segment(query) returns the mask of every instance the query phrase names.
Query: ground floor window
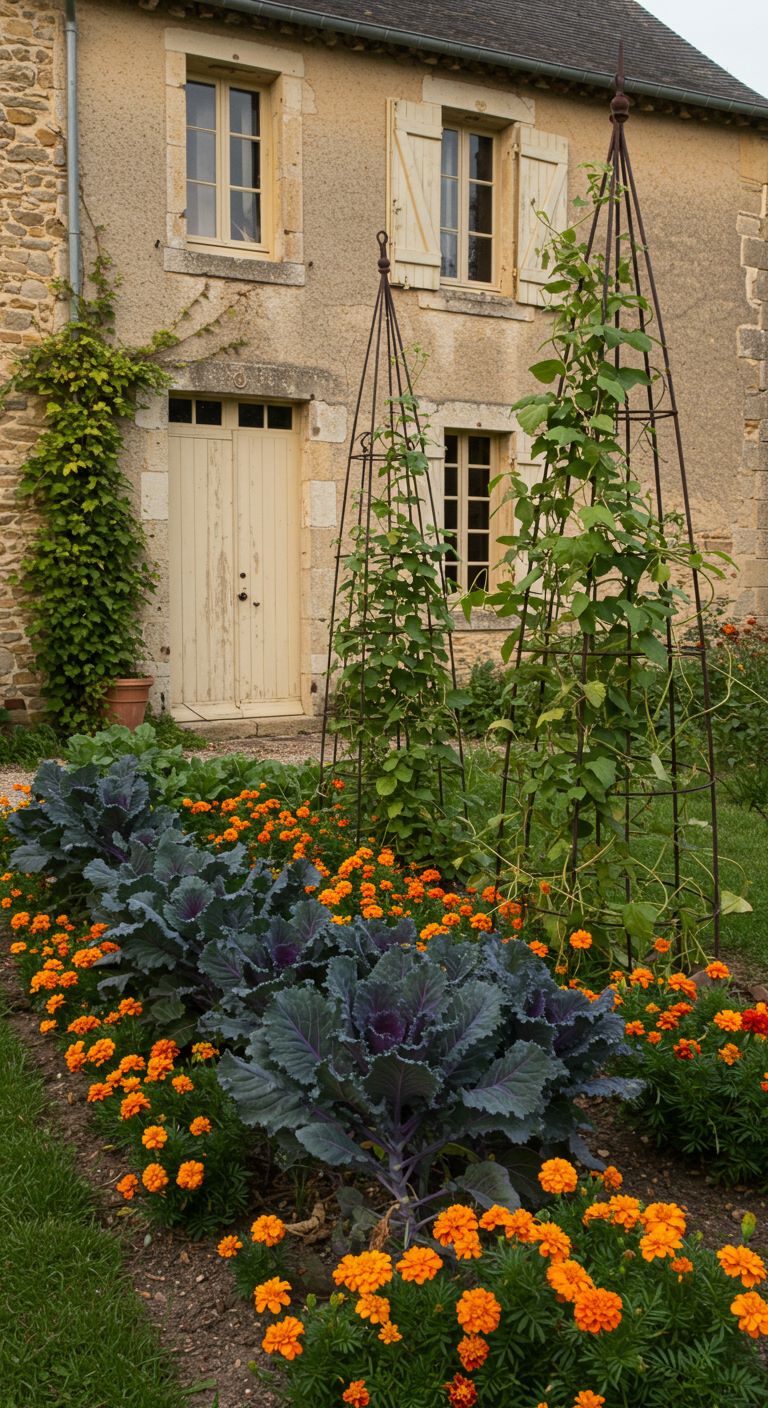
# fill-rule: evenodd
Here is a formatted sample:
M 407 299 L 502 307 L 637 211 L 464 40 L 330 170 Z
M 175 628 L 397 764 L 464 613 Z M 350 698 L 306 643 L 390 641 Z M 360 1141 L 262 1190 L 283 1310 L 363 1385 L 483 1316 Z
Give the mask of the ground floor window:
M 490 564 L 490 482 L 494 471 L 495 445 L 496 437 L 489 434 L 447 431 L 445 437 L 443 522 L 450 550 L 446 558 L 446 578 L 455 589 L 488 588 Z

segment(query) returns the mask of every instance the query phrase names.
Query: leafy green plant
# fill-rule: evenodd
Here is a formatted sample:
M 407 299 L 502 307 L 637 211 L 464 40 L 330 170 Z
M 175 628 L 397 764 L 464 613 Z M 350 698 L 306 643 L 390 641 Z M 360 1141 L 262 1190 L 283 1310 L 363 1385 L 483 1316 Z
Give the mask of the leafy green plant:
M 447 814 L 446 780 L 461 770 L 455 748 L 456 710 L 467 698 L 454 688 L 449 661 L 448 639 L 453 625 L 442 582 L 442 563 L 447 546 L 424 519 L 428 464 L 425 432 L 418 427 L 416 402 L 410 394 L 392 403 L 391 425 L 376 432 L 376 440 L 383 448 L 378 480 L 350 533 L 351 545 L 343 560 L 343 575 L 339 591 L 341 610 L 332 642 L 338 667 L 331 730 L 342 744 L 343 759 L 338 771 L 347 776 L 352 765 L 361 790 L 357 819 L 358 838 L 370 830 L 412 858 L 440 860 L 456 836 L 458 816 Z
M 475 661 L 468 680 L 463 684 L 463 690 L 467 697 L 467 701 L 458 712 L 463 735 L 468 738 L 482 738 L 490 728 L 504 713 L 506 696 L 510 682 L 509 674 L 499 667 L 494 660 Z
M 619 1091 L 619 1086 L 596 1079 L 606 1056 L 621 1043 L 622 1023 L 612 1012 L 612 994 L 592 1006 L 582 994 L 569 992 L 566 1005 L 544 966 L 521 944 L 502 945 L 495 938 L 473 946 L 432 940 L 425 952 L 394 946 L 361 970 L 352 954 L 330 960 L 323 987 L 299 986 L 273 996 L 249 1042 L 247 1060 L 225 1052 L 219 1065 L 220 1080 L 236 1100 L 243 1120 L 332 1166 L 350 1168 L 381 1184 L 412 1241 L 434 1188 L 451 1181 L 448 1156 L 452 1150 L 463 1169 L 455 1183 L 482 1201 L 517 1200 L 504 1163 L 510 1161 L 510 1145 L 568 1140 L 579 1124 L 576 1095 Z M 480 1163 L 476 1152 L 496 1136 L 504 1153 Z
M 62 746 L 61 741 L 55 730 L 46 724 L 24 725 L 14 723 L 12 712 L 0 708 L 0 765 L 5 766 L 17 764 L 28 767 L 35 766 L 42 760 L 59 754 Z

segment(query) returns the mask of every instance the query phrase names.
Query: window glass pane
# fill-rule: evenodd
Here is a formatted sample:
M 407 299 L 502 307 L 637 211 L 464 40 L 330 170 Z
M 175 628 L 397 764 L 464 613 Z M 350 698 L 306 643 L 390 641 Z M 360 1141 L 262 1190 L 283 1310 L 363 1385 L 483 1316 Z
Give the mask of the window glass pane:
M 446 561 L 445 566 L 445 576 L 450 590 L 450 585 L 457 586 L 459 581 L 458 567 L 456 563 L 451 561 Z
M 458 240 L 457 235 L 441 230 L 441 275 L 450 278 L 458 278 Z
M 269 429 L 283 429 L 290 430 L 292 427 L 292 407 L 283 405 L 269 405 L 267 408 L 267 424 Z
M 477 500 L 471 499 L 468 503 L 468 527 L 471 529 L 487 529 L 489 525 L 489 504 L 488 500 Z
M 260 185 L 260 143 L 237 137 L 230 137 L 230 185 L 259 189 Z
M 488 283 L 492 283 L 492 240 L 486 236 L 472 235 L 469 237 L 468 280 Z
M 458 504 L 456 499 L 446 499 L 444 505 L 444 525 L 446 529 L 455 529 L 458 525 Z
M 489 182 L 493 180 L 493 137 L 470 133 L 469 138 L 469 178 Z
M 468 471 L 468 487 L 469 495 L 473 497 L 481 497 L 488 493 L 489 473 L 487 469 L 474 468 L 470 467 Z
M 216 222 L 216 196 L 215 187 L 211 185 L 203 185 L 187 182 L 187 230 L 190 235 L 207 236 L 215 238 L 217 233 Z
M 446 464 L 445 469 L 445 492 L 446 496 L 456 496 L 458 491 L 457 482 L 457 467 Z
M 469 188 L 469 205 L 468 218 L 470 231 L 488 234 L 492 233 L 492 187 L 470 183 Z
M 458 459 L 458 437 L 454 434 L 446 434 L 444 442 L 445 446 L 445 463 L 456 464 Z M 456 491 L 455 487 L 450 490 L 447 487 L 447 478 L 446 481 L 446 492 L 451 493 L 455 495 Z
M 170 423 L 175 423 L 192 424 L 192 398 L 169 397 L 169 406 L 168 417 Z
M 222 404 L 220 400 L 197 399 L 195 404 L 196 420 L 197 425 L 222 425 Z
M 186 84 L 187 122 L 191 126 L 215 129 L 215 85 L 189 80 Z
M 230 195 L 230 239 L 241 240 L 259 244 L 261 237 L 260 195 L 249 191 L 239 191 L 231 190 Z
M 467 536 L 467 546 L 468 560 L 475 563 L 482 562 L 487 563 L 488 559 L 488 533 L 469 532 Z
M 232 88 L 230 92 L 230 128 L 231 132 L 249 135 L 259 135 L 260 130 L 259 111 L 259 94 Z
M 451 178 L 443 177 L 441 183 L 441 227 L 453 230 L 458 230 L 458 204 L 459 182 Z
M 468 586 L 468 591 L 477 588 L 488 589 L 488 572 L 487 565 L 479 566 L 470 565 L 467 572 Z
M 469 463 L 473 465 L 490 465 L 491 459 L 491 442 L 490 437 L 470 435 L 468 439 L 468 455 Z
M 449 129 L 444 129 L 442 135 L 442 161 L 441 170 L 444 175 L 458 176 L 459 134 L 457 130 Z
M 191 179 L 214 184 L 216 180 L 216 166 L 215 133 L 206 131 L 199 131 L 190 127 L 187 133 L 187 176 Z
M 262 428 L 264 424 L 264 406 L 260 404 L 247 402 L 240 402 L 238 405 L 238 426 L 243 427 Z

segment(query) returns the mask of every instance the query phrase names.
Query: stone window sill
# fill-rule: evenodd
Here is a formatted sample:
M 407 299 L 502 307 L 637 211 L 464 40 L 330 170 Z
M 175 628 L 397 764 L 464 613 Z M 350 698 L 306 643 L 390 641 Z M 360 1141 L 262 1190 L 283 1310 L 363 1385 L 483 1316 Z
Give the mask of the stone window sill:
M 533 307 L 519 304 L 513 299 L 505 295 L 468 290 L 447 288 L 436 292 L 420 292 L 418 298 L 419 306 L 423 308 L 463 314 L 485 316 L 532 322 L 534 314 Z
M 234 255 L 219 255 L 203 251 L 165 246 L 164 252 L 164 269 L 169 272 L 236 280 L 242 282 L 266 283 L 293 286 L 304 286 L 306 279 L 305 265 L 293 262 L 274 262 L 268 260 L 245 258 Z

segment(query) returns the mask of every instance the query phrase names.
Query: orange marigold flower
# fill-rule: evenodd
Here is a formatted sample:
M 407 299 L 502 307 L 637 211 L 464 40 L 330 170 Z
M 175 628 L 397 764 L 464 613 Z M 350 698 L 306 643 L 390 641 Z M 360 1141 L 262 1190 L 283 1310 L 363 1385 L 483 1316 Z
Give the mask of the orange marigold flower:
M 192 1120 L 189 1126 L 190 1133 L 197 1137 L 207 1133 L 211 1133 L 212 1127 L 210 1119 L 204 1116 L 198 1116 Z
M 622 1301 L 619 1295 L 606 1289 L 594 1286 L 585 1290 L 578 1295 L 574 1303 L 574 1319 L 579 1330 L 589 1333 L 611 1332 L 617 1328 L 622 1318 Z
M 64 1060 L 70 1072 L 77 1072 L 85 1065 L 86 1055 L 83 1041 L 82 1040 L 71 1044 L 66 1050 L 64 1054 Z
M 121 1119 L 125 1120 L 134 1116 L 144 1110 L 149 1110 L 151 1107 L 150 1102 L 144 1093 L 137 1090 L 126 1095 L 124 1099 L 121 1101 L 120 1110 Z
M 243 1245 L 242 1241 L 234 1234 L 229 1234 L 220 1240 L 217 1246 L 217 1251 L 220 1256 L 224 1258 L 230 1258 L 237 1255 L 238 1251 L 242 1249 Z
M 717 959 L 706 966 L 705 972 L 708 977 L 713 980 L 728 980 L 731 976 L 730 970 L 726 964 Z
M 641 1036 L 645 1034 L 645 1028 L 643 1023 L 639 1019 L 625 1023 L 625 1034 L 628 1036 Z
M 547 1267 L 546 1274 L 547 1281 L 556 1294 L 559 1300 L 573 1302 L 582 1291 L 593 1288 L 594 1282 L 583 1266 L 571 1258 L 553 1262 Z
M 286 1228 L 284 1222 L 279 1218 L 273 1215 L 262 1215 L 252 1223 L 251 1236 L 253 1242 L 271 1246 L 277 1245 L 285 1237 Z
M 608 1190 L 618 1190 L 623 1185 L 623 1176 L 619 1170 L 613 1165 L 609 1165 L 601 1172 L 600 1177 L 604 1187 Z
M 111 1059 L 115 1051 L 115 1042 L 108 1038 L 101 1038 L 94 1043 L 88 1050 L 86 1054 L 86 1060 L 90 1063 L 100 1067 L 107 1061 Z
M 569 943 L 572 948 L 576 950 L 584 950 L 589 949 L 592 945 L 593 940 L 590 932 L 583 929 L 578 929 L 569 936 Z
M 670 976 L 667 981 L 668 987 L 673 991 L 683 992 L 686 996 L 695 1001 L 698 994 L 697 984 L 683 973 L 675 973 Z
M 655 1202 L 647 1206 L 641 1215 L 641 1220 L 645 1228 L 657 1223 L 662 1223 L 674 1227 L 681 1235 L 685 1233 L 686 1227 L 686 1215 L 683 1209 L 675 1203 Z
M 128 997 L 121 1000 L 117 1009 L 121 1016 L 139 1016 L 143 1013 L 143 1008 L 142 1004 L 132 997 Z
M 723 1031 L 732 1032 L 736 1032 L 742 1030 L 742 1020 L 741 1013 L 733 1009 L 726 1008 L 717 1012 L 712 1019 L 714 1024 Z
M 129 1173 L 120 1179 L 116 1184 L 116 1191 L 122 1194 L 123 1198 L 128 1201 L 132 1200 L 138 1188 L 139 1184 L 137 1176 L 133 1173 Z
M 701 1053 L 701 1045 L 696 1041 L 691 1039 L 681 1038 L 673 1047 L 675 1057 L 680 1060 L 692 1060 Z
M 648 1044 L 657 1045 L 662 1041 L 662 1034 L 658 1031 L 653 1031 L 648 1034 L 647 1039 Z
M 86 1099 L 88 1103 L 95 1103 L 103 1101 L 113 1094 L 113 1086 L 105 1082 L 97 1082 L 90 1085 Z
M 495 1331 L 500 1323 L 501 1307 L 494 1294 L 480 1287 L 463 1291 L 456 1305 L 456 1312 L 459 1325 L 469 1334 L 486 1334 Z
M 538 957 L 545 958 L 549 955 L 549 946 L 541 941 L 533 940 L 528 943 L 528 948 Z
M 653 942 L 653 947 L 655 951 L 661 954 L 665 954 L 669 953 L 672 947 L 671 941 L 662 937 L 657 937 Z
M 364 1379 L 358 1379 L 351 1382 L 342 1394 L 342 1401 L 351 1408 L 366 1408 L 370 1403 L 370 1397 Z
M 191 1049 L 192 1053 L 192 1060 L 201 1062 L 213 1058 L 219 1054 L 218 1049 L 208 1041 L 198 1042 L 193 1044 Z
M 653 972 L 646 967 L 637 967 L 629 973 L 629 983 L 634 986 L 640 986 L 645 990 L 655 981 Z
M 294 1316 L 289 1316 L 269 1326 L 262 1342 L 262 1347 L 267 1354 L 278 1353 L 290 1361 L 303 1352 L 303 1346 L 298 1342 L 299 1336 L 305 1333 L 303 1323 Z
M 731 1312 L 739 1318 L 739 1329 L 753 1338 L 763 1335 L 768 1335 L 768 1302 L 755 1291 L 748 1291 L 736 1296 L 730 1307 Z
M 628 1231 L 635 1227 L 641 1216 L 639 1199 L 626 1195 L 620 1194 L 612 1196 L 605 1205 L 606 1209 L 606 1218 L 614 1224 L 623 1228 Z
M 355 1311 L 361 1318 L 370 1320 L 372 1325 L 382 1325 L 389 1321 L 391 1308 L 389 1300 L 385 1297 L 369 1293 L 365 1293 L 359 1298 L 355 1307 Z
M 682 1276 L 693 1271 L 693 1263 L 686 1257 L 676 1257 L 670 1263 L 670 1267 L 672 1271 L 678 1274 L 678 1280 L 682 1280 Z
M 761 1283 L 766 1277 L 766 1265 L 760 1256 L 745 1246 L 735 1246 L 728 1243 L 716 1253 L 722 1269 L 728 1276 L 740 1279 L 745 1287 L 751 1288 Z
M 545 1192 L 557 1194 L 574 1192 L 578 1184 L 578 1174 L 576 1168 L 567 1160 L 560 1158 L 552 1158 L 543 1163 L 538 1175 L 538 1180 Z
M 484 1230 L 489 1231 L 493 1231 L 500 1227 L 505 1229 L 510 1225 L 513 1215 L 509 1209 L 497 1204 L 495 1204 L 479 1218 L 479 1226 Z
M 743 1054 L 739 1047 L 733 1043 L 726 1043 L 724 1046 L 718 1049 L 718 1056 L 724 1063 L 730 1067 L 734 1065 L 737 1061 L 741 1059 Z
M 539 1223 L 533 1234 L 533 1240 L 539 1243 L 539 1252 L 541 1256 L 558 1260 L 566 1258 L 571 1250 L 571 1241 L 565 1232 L 554 1222 Z
M 278 1277 L 273 1277 L 256 1286 L 253 1293 L 256 1311 L 259 1315 L 268 1310 L 273 1314 L 279 1314 L 282 1308 L 290 1304 L 291 1298 L 289 1294 L 291 1287 L 289 1282 Z
M 672 1257 L 682 1244 L 682 1235 L 675 1227 L 663 1222 L 654 1222 L 648 1226 L 640 1241 L 640 1251 L 644 1260 L 650 1262 L 655 1258 Z
M 461 1204 L 452 1204 L 438 1215 L 433 1225 L 433 1235 L 443 1245 L 452 1245 L 457 1237 L 464 1238 L 467 1233 L 476 1233 L 479 1225 L 477 1217 L 471 1208 Z
M 182 1074 L 172 1079 L 171 1083 L 173 1087 L 178 1093 L 182 1094 L 191 1092 L 194 1088 L 193 1081 L 186 1075 Z
M 176 1179 L 177 1185 L 184 1189 L 191 1191 L 195 1190 L 203 1184 L 205 1167 L 202 1162 L 194 1160 L 181 1162 Z
M 602 1408 L 606 1401 L 603 1396 L 596 1394 L 589 1390 L 583 1390 L 575 1397 L 573 1408 Z
M 57 1027 L 57 1021 L 54 1019 L 47 1019 L 40 1022 L 39 1027 L 40 1032 L 44 1034 L 48 1033 Z
M 459 1343 L 457 1351 L 463 1367 L 468 1372 L 473 1372 L 483 1366 L 489 1354 L 489 1347 L 487 1343 L 480 1335 L 466 1335 Z
M 159 1192 L 166 1187 L 169 1181 L 168 1176 L 163 1166 L 155 1162 L 146 1166 L 142 1174 L 142 1182 L 149 1192 Z
M 389 1254 L 378 1251 L 367 1251 L 356 1255 L 347 1253 L 333 1272 L 333 1279 L 337 1285 L 344 1285 L 347 1289 L 360 1295 L 372 1294 L 391 1281 L 393 1276 L 392 1259 Z
M 141 1137 L 142 1144 L 145 1148 L 152 1149 L 161 1149 L 167 1141 L 168 1137 L 168 1132 L 161 1125 L 149 1125 L 144 1130 Z
M 68 1025 L 67 1031 L 76 1035 L 82 1036 L 97 1028 L 101 1025 L 100 1019 L 92 1014 L 87 1014 L 76 1018 Z
M 396 1264 L 396 1268 L 404 1281 L 422 1285 L 426 1282 L 432 1280 L 444 1264 L 442 1258 L 430 1248 L 415 1246 L 405 1251 L 402 1257 Z
M 473 1382 L 457 1372 L 453 1379 L 444 1385 L 447 1392 L 450 1408 L 473 1408 L 478 1400 L 477 1390 Z
M 402 1337 L 397 1326 L 394 1322 L 389 1321 L 380 1327 L 378 1335 L 378 1339 L 385 1344 L 395 1343 L 401 1341 Z

